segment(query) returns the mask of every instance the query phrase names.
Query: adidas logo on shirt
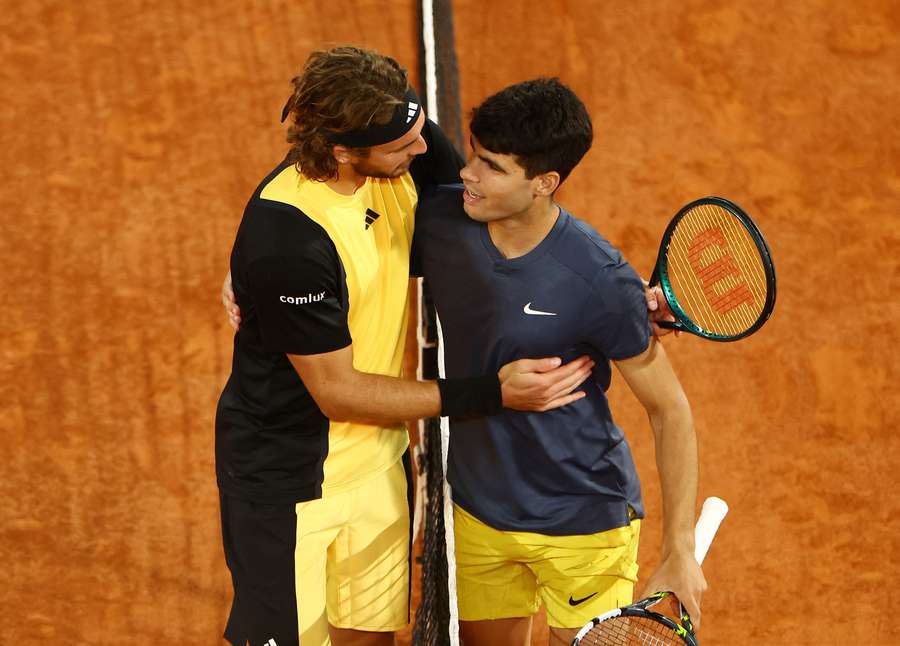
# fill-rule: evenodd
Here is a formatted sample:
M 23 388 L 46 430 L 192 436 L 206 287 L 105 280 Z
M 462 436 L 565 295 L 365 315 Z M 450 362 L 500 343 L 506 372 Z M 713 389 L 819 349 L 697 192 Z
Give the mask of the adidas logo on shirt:
M 367 209 L 365 219 L 365 229 L 368 229 L 380 216 L 380 214 L 371 209 Z
M 416 114 L 419 108 L 418 104 L 409 101 L 408 108 L 408 115 L 406 120 L 406 124 L 410 122 Z

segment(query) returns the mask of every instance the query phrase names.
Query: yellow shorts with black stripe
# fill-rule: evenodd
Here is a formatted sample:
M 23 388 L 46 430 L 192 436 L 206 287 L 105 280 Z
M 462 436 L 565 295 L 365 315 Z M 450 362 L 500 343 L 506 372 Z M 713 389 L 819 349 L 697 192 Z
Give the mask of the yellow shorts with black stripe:
M 638 569 L 637 556 L 641 520 L 635 519 L 627 526 L 589 535 L 554 536 L 527 532 L 500 531 L 485 524 L 454 504 L 454 531 L 455 535 L 459 616 L 461 621 L 474 621 L 531 616 L 542 604 L 546 607 L 549 626 L 560 628 L 578 628 L 595 616 L 631 602 Z

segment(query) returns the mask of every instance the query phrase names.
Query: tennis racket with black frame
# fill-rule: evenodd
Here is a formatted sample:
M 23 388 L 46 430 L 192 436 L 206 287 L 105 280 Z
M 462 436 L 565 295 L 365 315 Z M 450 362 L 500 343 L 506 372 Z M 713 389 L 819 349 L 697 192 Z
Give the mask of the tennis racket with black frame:
M 662 238 L 656 263 L 649 285 L 660 285 L 676 321 L 656 321 L 662 327 L 680 330 L 714 341 L 735 341 L 756 332 L 770 316 L 774 308 L 776 293 L 775 269 L 769 248 L 758 227 L 739 206 L 721 197 L 706 197 L 685 205 L 670 222 Z
M 591 620 L 577 634 L 571 646 L 685 646 L 698 646 L 691 621 L 687 613 L 683 610 L 678 621 L 651 609 L 672 594 L 668 592 L 658 592 L 649 597 L 628 606 L 610 611 Z M 729 510 L 727 505 L 721 498 L 712 497 L 705 499 L 695 530 L 695 558 L 701 565 L 721 522 Z

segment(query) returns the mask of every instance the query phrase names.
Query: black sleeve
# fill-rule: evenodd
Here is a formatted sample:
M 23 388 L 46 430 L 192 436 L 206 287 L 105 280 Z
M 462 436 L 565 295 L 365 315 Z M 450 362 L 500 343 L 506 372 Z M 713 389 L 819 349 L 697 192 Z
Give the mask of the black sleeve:
M 428 234 L 427 229 L 433 208 L 431 208 L 436 198 L 436 186 L 428 186 L 420 189 L 415 215 L 415 228 L 411 246 L 409 271 L 410 276 L 423 277 L 424 248 L 425 240 Z
M 427 118 L 422 133 L 428 148 L 425 153 L 415 158 L 410 169 L 411 174 L 415 183 L 420 190 L 426 187 L 441 184 L 452 184 L 460 182 L 459 173 L 464 164 L 464 159 L 436 123 Z
M 246 284 L 257 313 L 263 344 L 271 351 L 302 355 L 330 352 L 350 345 L 351 339 L 347 319 L 348 302 L 342 265 L 330 239 L 324 234 L 313 239 L 307 239 L 295 253 L 260 257 L 251 263 L 246 269 Z

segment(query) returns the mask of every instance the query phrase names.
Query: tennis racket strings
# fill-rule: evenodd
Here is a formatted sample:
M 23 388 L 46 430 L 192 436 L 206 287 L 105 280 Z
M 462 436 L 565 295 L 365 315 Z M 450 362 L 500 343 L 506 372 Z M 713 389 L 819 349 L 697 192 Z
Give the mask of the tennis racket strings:
M 702 202 L 688 209 L 679 220 L 671 234 L 666 255 L 667 270 L 670 287 L 678 304 L 690 320 L 705 331 L 720 336 L 737 336 L 753 327 L 762 316 L 767 305 L 770 280 L 767 272 L 768 250 L 760 247 L 758 234 L 755 238 L 746 224 L 729 210 L 716 203 Z
M 672 629 L 657 621 L 641 617 L 624 617 L 618 620 L 606 622 L 599 624 L 578 643 L 583 646 L 658 646 L 679 645 L 684 646 L 684 641 L 676 637 Z

